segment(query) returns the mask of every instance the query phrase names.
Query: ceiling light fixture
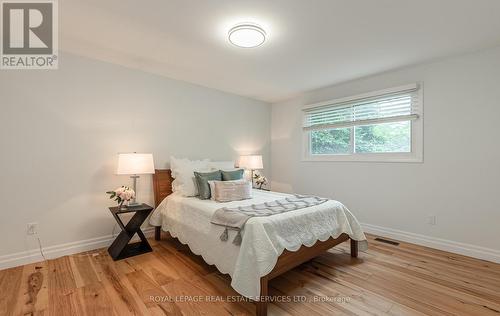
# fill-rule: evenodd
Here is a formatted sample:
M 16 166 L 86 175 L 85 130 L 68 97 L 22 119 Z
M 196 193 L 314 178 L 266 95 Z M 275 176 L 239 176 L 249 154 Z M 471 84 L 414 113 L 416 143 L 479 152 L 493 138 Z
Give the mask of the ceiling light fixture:
M 229 30 L 228 35 L 229 40 L 233 45 L 244 48 L 251 48 L 256 47 L 261 45 L 265 42 L 266 38 L 266 32 L 259 26 L 255 24 L 247 23 L 242 23 L 244 24 L 239 24 L 233 27 Z

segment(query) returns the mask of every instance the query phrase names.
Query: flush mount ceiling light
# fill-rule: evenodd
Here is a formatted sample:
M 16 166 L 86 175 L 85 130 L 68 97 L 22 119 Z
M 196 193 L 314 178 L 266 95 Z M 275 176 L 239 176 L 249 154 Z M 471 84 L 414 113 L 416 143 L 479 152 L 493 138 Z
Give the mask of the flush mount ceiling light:
M 255 24 L 247 23 L 242 23 L 244 24 L 239 24 L 233 27 L 229 30 L 228 35 L 229 40 L 233 45 L 244 48 L 251 48 L 259 46 L 265 42 L 266 38 L 266 32 L 259 26 Z

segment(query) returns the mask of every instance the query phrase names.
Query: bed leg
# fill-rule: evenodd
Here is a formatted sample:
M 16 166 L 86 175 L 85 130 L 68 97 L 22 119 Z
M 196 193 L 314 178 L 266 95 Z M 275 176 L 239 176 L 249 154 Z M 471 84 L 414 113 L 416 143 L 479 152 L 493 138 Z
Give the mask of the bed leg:
M 161 241 L 161 226 L 155 226 L 155 240 L 159 241 L 160 239 Z
M 268 292 L 268 278 L 263 276 L 260 280 L 261 289 L 260 300 L 256 302 L 256 316 L 267 316 L 267 312 Z
M 358 257 L 358 241 L 351 239 L 350 240 L 350 249 L 351 257 L 356 258 Z

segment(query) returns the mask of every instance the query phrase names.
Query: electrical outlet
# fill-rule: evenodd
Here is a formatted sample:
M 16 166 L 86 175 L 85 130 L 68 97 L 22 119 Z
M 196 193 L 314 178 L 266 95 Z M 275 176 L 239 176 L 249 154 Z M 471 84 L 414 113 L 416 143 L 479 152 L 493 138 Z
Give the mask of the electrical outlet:
M 430 215 L 429 217 L 428 215 L 427 221 L 429 225 L 436 225 L 437 222 L 436 217 L 435 215 Z
M 37 233 L 37 229 L 38 223 L 34 222 L 35 223 L 28 223 L 27 226 L 27 235 L 35 235 Z

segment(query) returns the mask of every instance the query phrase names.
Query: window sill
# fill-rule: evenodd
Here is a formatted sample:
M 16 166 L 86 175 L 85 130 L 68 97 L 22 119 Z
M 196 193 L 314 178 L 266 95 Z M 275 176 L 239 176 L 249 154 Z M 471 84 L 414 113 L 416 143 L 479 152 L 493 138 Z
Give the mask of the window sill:
M 303 158 L 301 162 L 366 162 L 389 163 L 423 163 L 423 157 L 413 154 L 356 154 L 352 155 L 326 155 L 308 156 Z

